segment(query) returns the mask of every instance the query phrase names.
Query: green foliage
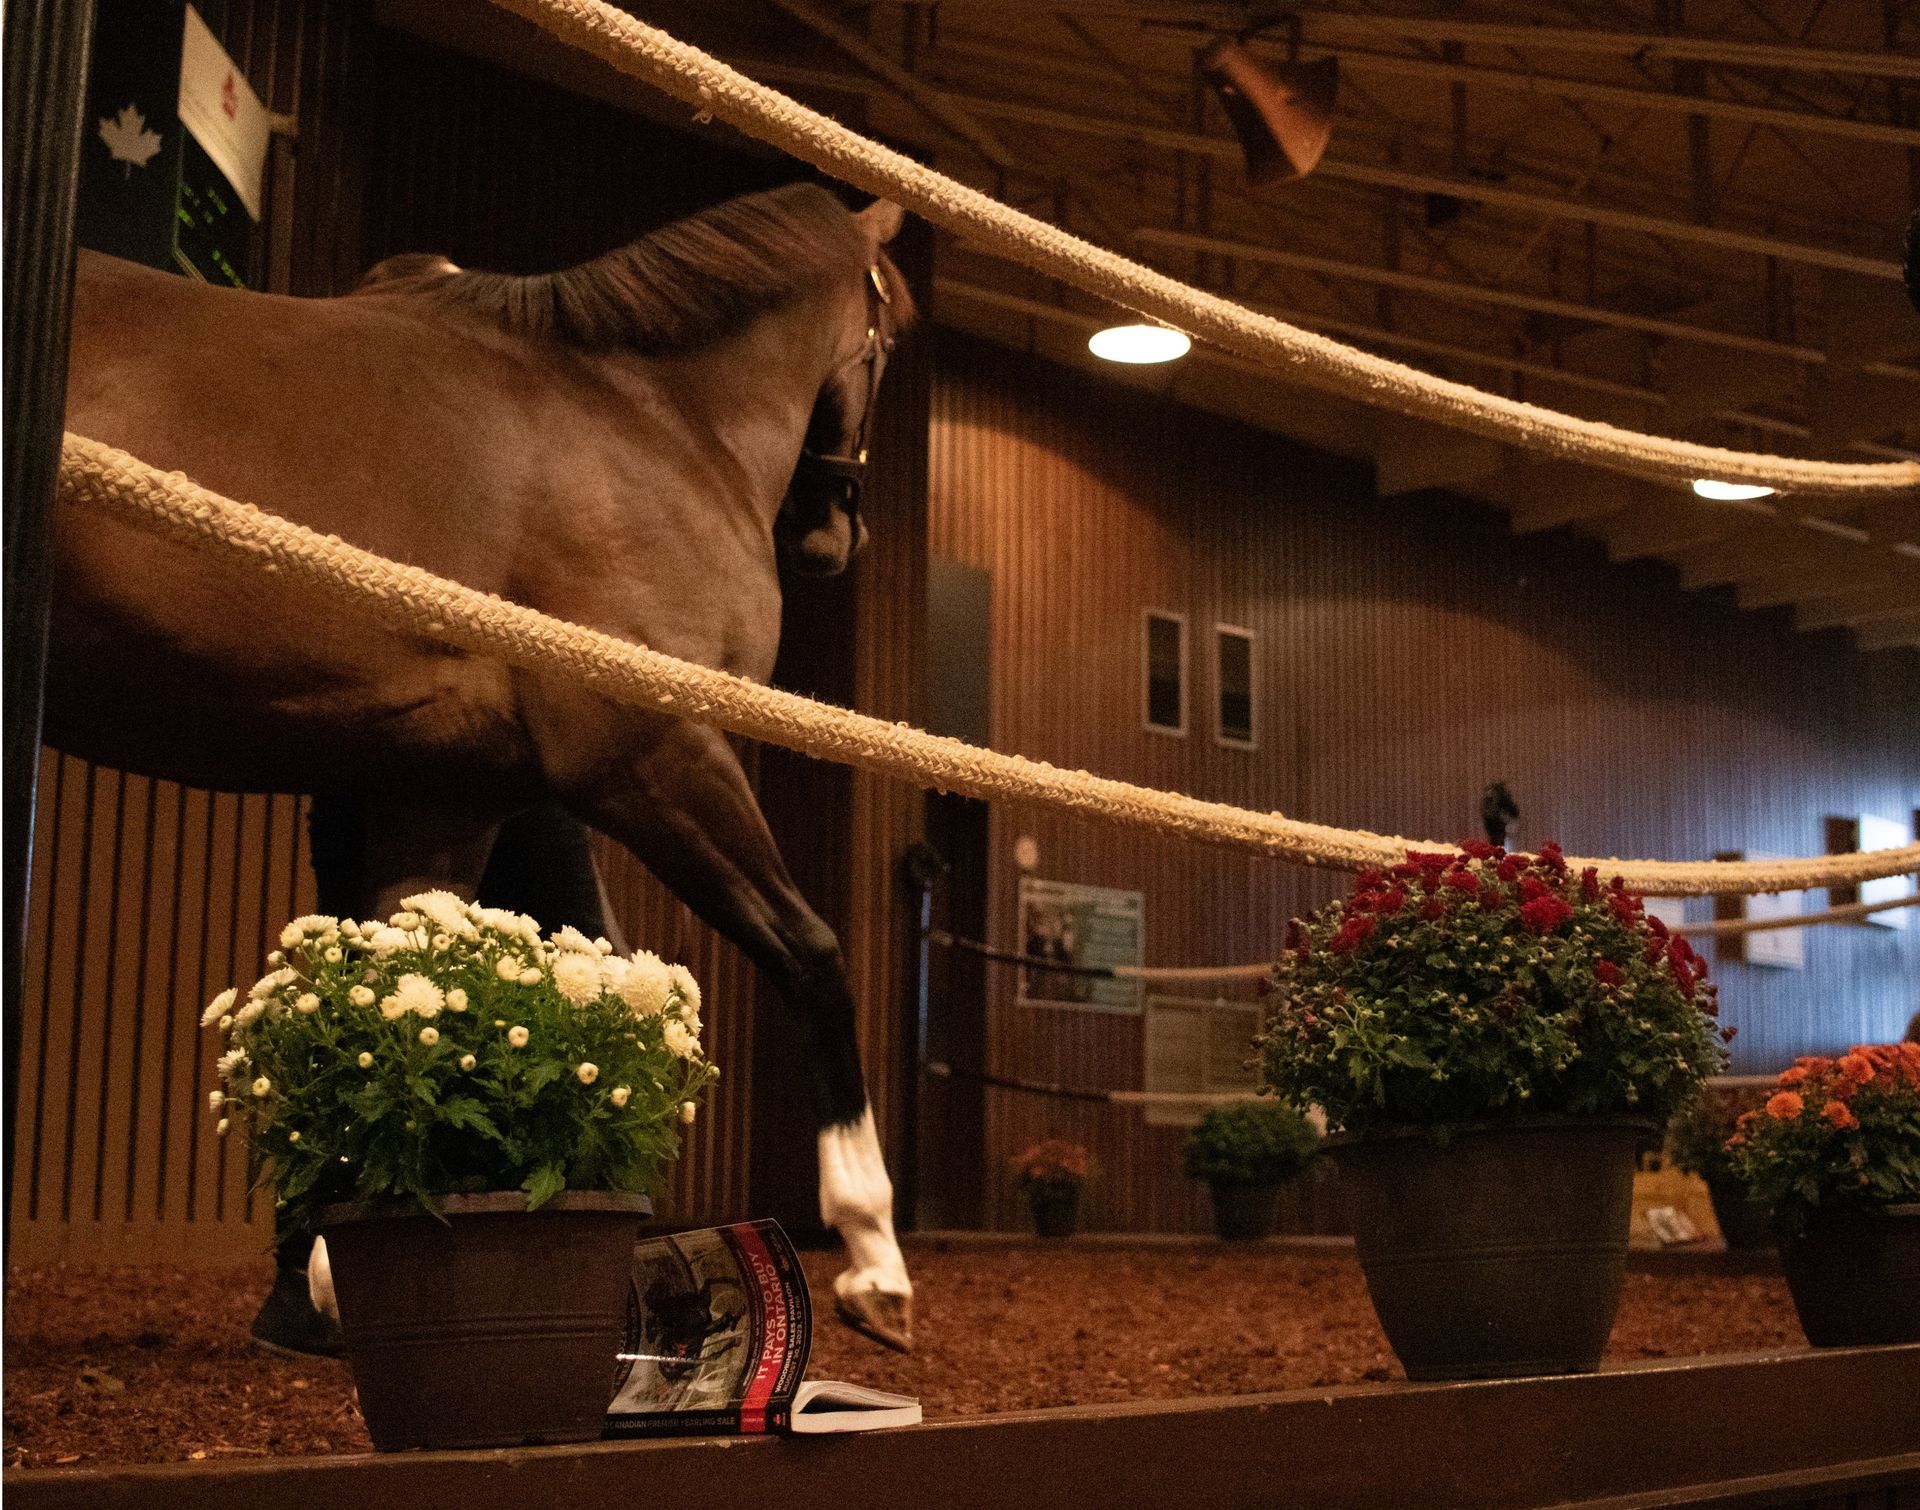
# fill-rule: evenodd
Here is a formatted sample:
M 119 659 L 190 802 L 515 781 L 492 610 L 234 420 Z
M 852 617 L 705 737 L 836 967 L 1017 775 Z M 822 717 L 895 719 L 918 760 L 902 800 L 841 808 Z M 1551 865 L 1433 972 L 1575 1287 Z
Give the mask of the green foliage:
M 1318 1152 L 1319 1134 L 1314 1124 L 1294 1108 L 1267 1099 L 1217 1106 L 1208 1111 L 1184 1143 L 1186 1173 L 1196 1180 L 1245 1184 L 1279 1184 L 1303 1172 Z
M 700 1052 L 699 990 L 690 973 L 644 952 L 623 960 L 569 928 L 544 939 L 534 921 L 435 892 L 415 897 L 386 925 L 308 916 L 288 925 L 269 963 L 275 967 L 240 1003 L 232 990 L 215 999 L 203 1021 L 227 1035 L 214 1107 L 227 1133 L 230 1114 L 243 1120 L 256 1179 L 270 1176 L 281 1206 L 302 1226 L 329 1202 L 399 1196 L 435 1211 L 447 1195 L 521 1189 L 535 1208 L 564 1189 L 658 1193 L 663 1167 L 677 1154 L 679 1130 L 717 1073 Z
M 1867 1209 L 1920 1201 L 1920 1043 L 1858 1046 L 1838 1058 L 1806 1057 L 1785 1071 L 1762 1109 L 1741 1114 L 1726 1149 L 1734 1173 L 1788 1231 L 1800 1231 L 1818 1211 Z
M 1747 1090 L 1726 1091 L 1706 1088 L 1678 1111 L 1668 1128 L 1666 1148 L 1672 1164 L 1682 1172 L 1710 1180 L 1733 1177 L 1731 1158 L 1724 1144 L 1735 1130 L 1736 1117 L 1763 1104 L 1768 1092 Z
M 1353 1132 L 1383 1126 L 1438 1125 L 1509 1115 L 1635 1113 L 1663 1121 L 1725 1062 L 1706 965 L 1615 879 L 1604 885 L 1592 869 L 1573 877 L 1552 844 L 1528 858 L 1475 842 L 1457 852 L 1415 853 L 1389 870 L 1361 872 L 1353 895 L 1296 924 L 1276 974 L 1261 1046 L 1267 1081 L 1284 1102 L 1322 1107 L 1330 1126 Z

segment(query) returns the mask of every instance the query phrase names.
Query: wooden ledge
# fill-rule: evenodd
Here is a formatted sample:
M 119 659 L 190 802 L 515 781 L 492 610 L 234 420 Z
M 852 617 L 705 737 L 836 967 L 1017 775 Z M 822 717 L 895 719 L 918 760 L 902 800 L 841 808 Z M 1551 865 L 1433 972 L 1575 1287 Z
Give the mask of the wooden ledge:
M 1463 1384 L 1396 1385 L 1048 1410 L 950 1420 L 889 1432 L 809 1439 L 705 1439 L 459 1453 L 420 1453 L 6 1473 L 3 1488 L 12 1510 L 204 1510 L 211 1505 L 245 1505 L 248 1510 L 526 1510 L 530 1507 L 634 1504 L 829 1510 L 870 1505 L 896 1510 L 982 1510 L 1028 1502 L 1170 1510 L 1297 1505 L 1323 1510 L 1536 1510 L 1554 1505 L 1629 1510 L 1655 1506 L 1835 1504 L 1841 1494 L 1872 1493 L 1874 1506 L 1920 1505 L 1920 1345 L 1893 1348 L 1782 1352 L 1651 1363 L 1591 1375 Z

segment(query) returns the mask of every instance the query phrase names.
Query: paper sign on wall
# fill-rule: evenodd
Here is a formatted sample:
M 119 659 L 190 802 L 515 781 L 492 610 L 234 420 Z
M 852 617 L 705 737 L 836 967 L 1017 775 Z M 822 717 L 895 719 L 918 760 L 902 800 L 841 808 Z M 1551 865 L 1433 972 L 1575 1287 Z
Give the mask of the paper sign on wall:
M 1144 956 L 1144 894 L 1022 876 L 1019 886 L 1020 932 L 1023 954 L 1062 965 L 1090 969 L 1141 966 Z M 1021 969 L 1018 1002 L 1026 1006 L 1076 1007 L 1089 1010 L 1134 1014 L 1141 1012 L 1142 990 L 1139 980 L 1116 980 L 1064 970 Z
M 195 9 L 186 7 L 178 106 L 180 120 L 213 161 L 255 221 L 262 216 L 264 176 L 271 129 L 270 115 Z
M 1253 1039 L 1261 1027 L 1261 1009 L 1253 1004 L 1193 998 L 1152 997 L 1147 1001 L 1144 1022 L 1143 1087 L 1146 1091 L 1194 1096 L 1192 1102 L 1157 1102 L 1146 1105 L 1143 1118 L 1148 1125 L 1190 1126 L 1196 1123 L 1214 1098 L 1224 1094 L 1251 1092 L 1260 1079 L 1253 1065 Z
M 1858 848 L 1861 852 L 1900 847 L 1912 841 L 1909 834 L 1900 822 L 1863 814 L 1858 820 Z M 1864 903 L 1884 902 L 1912 894 L 1915 884 L 1914 876 L 1904 875 L 1865 881 L 1859 886 L 1859 900 Z M 1906 929 L 1913 908 L 1895 908 L 1866 915 L 1863 921 L 1874 926 L 1893 929 Z

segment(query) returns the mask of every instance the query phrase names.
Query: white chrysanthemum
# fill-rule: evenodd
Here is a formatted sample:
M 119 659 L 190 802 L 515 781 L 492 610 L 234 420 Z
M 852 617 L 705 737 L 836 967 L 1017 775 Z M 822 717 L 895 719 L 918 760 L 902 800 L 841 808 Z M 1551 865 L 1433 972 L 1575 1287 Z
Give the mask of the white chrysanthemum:
M 356 1063 L 363 1069 L 371 1067 L 373 1063 L 373 1055 L 368 1051 L 362 1051 L 357 1057 Z
M 598 952 L 593 941 L 572 925 L 564 925 L 552 935 L 552 943 L 558 951 L 591 955 Z
M 603 936 L 597 936 L 592 941 L 595 951 L 602 956 L 611 955 L 613 947 L 609 939 Z
M 223 1137 L 228 1133 L 230 1125 L 230 1119 L 223 1117 L 218 1120 L 216 1127 L 216 1134 Z
M 285 985 L 290 983 L 296 979 L 295 973 L 290 969 L 282 967 L 273 971 L 255 982 L 249 992 L 249 1000 L 263 1000 Z
M 539 985 L 543 977 L 541 970 L 533 966 L 529 966 L 521 971 L 519 978 L 519 984 L 529 987 Z
M 694 976 L 685 966 L 677 963 L 666 967 L 674 989 L 680 996 L 691 1016 L 697 1019 L 702 1001 L 700 989 Z
M 563 997 L 576 1006 L 581 1006 L 593 1001 L 602 993 L 602 970 L 598 955 L 591 953 L 566 952 L 559 956 L 552 967 L 555 985 Z
M 298 1143 L 302 1136 L 300 1131 L 296 1129 L 289 1132 L 289 1143 Z
M 428 1025 L 420 1030 L 418 1037 L 421 1044 L 428 1047 L 432 1047 L 438 1043 L 440 1035 L 437 1029 Z
M 469 1004 L 467 994 L 462 988 L 456 987 L 446 992 L 445 1002 L 448 1010 L 457 1013 L 466 1012 Z
M 351 1004 L 360 1007 L 370 1006 L 374 1003 L 376 994 L 372 989 L 363 984 L 356 984 L 348 991 L 348 997 Z
M 249 1026 L 265 1013 L 266 1007 L 265 1001 L 253 1000 L 242 1006 L 235 1015 L 235 1023 L 242 1028 Z
M 398 927 L 383 925 L 372 932 L 365 941 L 376 957 L 386 957 L 398 951 L 412 946 L 413 942 L 409 934 Z
M 211 1001 L 199 1021 L 202 1028 L 210 1027 L 230 1011 L 237 997 L 237 989 L 230 987 L 224 990 Z
M 464 1071 L 471 1071 L 476 1067 L 477 1059 L 473 1054 L 468 1053 L 461 1056 L 458 1066 Z
M 445 995 L 439 986 L 428 978 L 416 973 L 407 973 L 400 976 L 395 985 L 393 996 L 401 1002 L 403 1011 L 410 1011 L 424 1018 L 430 1019 L 438 1015 L 445 1005 Z
M 249 1062 L 249 1057 L 244 1050 L 236 1048 L 221 1056 L 216 1063 L 216 1067 L 221 1077 L 230 1082 L 237 1079 L 240 1071 L 244 1069 Z
M 251 1089 L 252 1095 L 257 1098 L 263 1098 L 269 1094 L 272 1088 L 272 1082 L 267 1076 L 261 1075 L 252 1082 Z
M 591 1085 L 596 1081 L 599 1075 L 599 1070 L 597 1065 L 591 1062 L 582 1062 L 577 1068 L 576 1073 L 578 1078 L 583 1085 Z
M 357 920 L 347 919 L 340 924 L 340 930 L 343 936 L 350 938 L 359 938 L 361 931 L 361 925 Z
M 222 1033 L 229 1031 L 232 1027 L 234 1023 L 234 1017 L 230 1014 L 224 1015 L 218 1020 L 218 1028 Z
M 683 1124 L 690 1125 L 695 1121 L 697 1113 L 696 1103 L 690 1100 L 680 1103 L 680 1119 Z
M 497 908 L 482 908 L 479 914 L 481 922 L 487 927 L 499 933 L 519 938 L 530 947 L 537 947 L 542 940 L 538 923 L 528 916 Z
M 443 890 L 434 890 L 403 899 L 403 905 L 432 922 L 439 931 L 457 937 L 470 940 L 477 938 L 478 932 L 468 915 L 467 905 L 453 893 Z
M 498 977 L 503 981 L 510 983 L 517 982 L 526 963 L 515 955 L 508 954 L 502 956 L 496 963 L 495 970 Z
M 294 1003 L 295 1010 L 303 1014 L 311 1014 L 317 1010 L 320 1003 L 318 995 L 312 992 L 305 992 L 298 996 Z
M 409 909 L 404 908 L 391 916 L 390 921 L 391 925 L 404 931 L 411 931 L 419 928 L 421 921 L 420 915 Z
M 507 1042 L 514 1048 L 525 1047 L 529 1040 L 529 1031 L 525 1026 L 515 1025 L 507 1031 Z
M 314 914 L 302 916 L 288 923 L 280 933 L 278 941 L 282 949 L 294 949 L 309 935 L 319 935 L 339 928 L 339 920 L 329 915 Z
M 623 999 L 636 1016 L 651 1017 L 663 1011 L 672 993 L 673 983 L 667 966 L 652 952 L 642 949 L 626 961 L 608 962 L 609 976 L 617 978 L 610 988 Z
M 226 1101 L 226 1097 L 223 1091 L 216 1089 L 209 1092 L 209 1110 L 218 1111 Z
M 336 945 L 327 948 L 322 956 L 327 964 L 339 964 L 343 958 L 343 951 Z
M 677 1018 L 668 1018 L 664 1025 L 663 1036 L 665 1046 L 678 1057 L 690 1060 L 698 1050 L 698 1041 L 689 1027 Z
M 610 1093 L 609 1097 L 611 1104 L 617 1108 L 623 1108 L 628 1105 L 631 1095 L 631 1088 L 623 1085 L 615 1087 Z

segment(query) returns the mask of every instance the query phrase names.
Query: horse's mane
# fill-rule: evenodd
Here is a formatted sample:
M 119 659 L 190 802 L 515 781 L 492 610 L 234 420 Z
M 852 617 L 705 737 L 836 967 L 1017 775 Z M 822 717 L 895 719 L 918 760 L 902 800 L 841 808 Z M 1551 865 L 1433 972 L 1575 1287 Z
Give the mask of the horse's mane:
M 739 197 L 697 213 L 584 263 L 552 273 L 523 276 L 457 269 L 442 257 L 408 254 L 387 259 L 370 272 L 357 291 L 418 294 L 495 319 L 507 331 L 588 348 L 626 346 L 654 356 L 684 351 L 727 337 L 827 277 L 842 273 L 866 255 L 866 237 L 853 213 L 819 185 L 800 183 Z M 912 301 L 901 274 L 882 253 L 879 260 L 897 326 L 911 319 Z

